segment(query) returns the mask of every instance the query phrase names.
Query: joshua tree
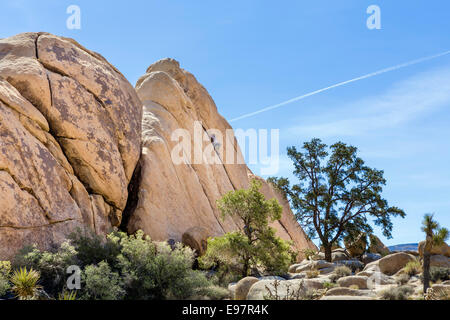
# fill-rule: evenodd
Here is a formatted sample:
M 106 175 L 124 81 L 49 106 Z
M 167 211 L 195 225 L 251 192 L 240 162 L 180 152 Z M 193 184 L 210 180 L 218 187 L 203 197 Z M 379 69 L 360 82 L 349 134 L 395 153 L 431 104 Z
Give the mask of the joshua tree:
M 389 207 L 387 201 L 381 197 L 382 187 L 387 182 L 383 177 L 383 171 L 370 168 L 364 165 L 364 161 L 357 156 L 357 148 L 339 142 L 329 147 L 330 155 L 326 144 L 322 144 L 321 139 L 314 139 L 310 142 L 303 143 L 303 152 L 298 152 L 295 147 L 288 148 L 288 156 L 293 160 L 295 169 L 293 173 L 300 180 L 300 184 L 290 186 L 288 178 L 272 178 L 268 180 L 281 190 L 290 201 L 299 221 L 305 228 L 311 238 L 315 237 L 320 239 L 325 250 L 326 261 L 332 261 L 332 246 L 344 237 L 351 239 L 356 237 L 362 232 L 372 235 L 373 231 L 367 218 L 372 217 L 374 223 L 382 228 L 385 236 L 390 239 L 393 225 L 391 221 L 392 216 L 405 217 L 404 211 L 396 207 Z
M 433 219 L 433 214 L 426 214 L 423 221 L 422 226 L 422 230 L 426 235 L 426 239 L 424 248 L 423 267 L 423 276 L 424 294 L 426 294 L 428 289 L 430 286 L 430 261 L 432 248 L 435 246 L 440 246 L 448 239 L 449 233 L 448 229 L 444 228 L 440 228 L 439 223 Z

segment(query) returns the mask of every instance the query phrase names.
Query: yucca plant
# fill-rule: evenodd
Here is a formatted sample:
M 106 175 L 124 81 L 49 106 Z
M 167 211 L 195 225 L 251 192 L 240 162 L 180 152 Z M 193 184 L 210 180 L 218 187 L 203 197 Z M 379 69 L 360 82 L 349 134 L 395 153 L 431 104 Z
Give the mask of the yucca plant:
M 423 278 L 424 290 L 425 294 L 430 286 L 430 269 L 431 251 L 434 246 L 439 246 L 443 244 L 448 239 L 449 233 L 448 229 L 444 228 L 440 228 L 439 223 L 433 219 L 433 214 L 426 214 L 423 221 L 422 226 L 422 230 L 426 235 L 426 240 L 424 248 L 423 269 Z
M 72 291 L 68 292 L 69 291 L 63 291 L 63 293 L 60 293 L 58 297 L 58 300 L 63 300 L 72 301 L 76 300 L 77 293 L 76 291 Z
M 36 296 L 37 292 L 42 288 L 38 283 L 40 278 L 40 273 L 32 269 L 28 270 L 25 268 L 21 268 L 15 271 L 11 277 L 10 281 L 13 285 L 12 290 L 15 294 L 18 299 L 23 300 L 33 300 Z

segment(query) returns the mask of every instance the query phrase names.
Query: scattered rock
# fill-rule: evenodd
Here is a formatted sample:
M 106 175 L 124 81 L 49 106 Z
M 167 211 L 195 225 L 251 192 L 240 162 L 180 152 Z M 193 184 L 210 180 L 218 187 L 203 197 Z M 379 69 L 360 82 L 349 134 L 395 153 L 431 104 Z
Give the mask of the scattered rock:
M 228 291 L 230 292 L 230 296 L 233 300 L 235 297 L 235 293 L 237 285 L 237 283 L 235 282 L 228 284 Z
M 349 256 L 344 252 L 340 250 L 338 251 L 334 251 L 332 254 L 332 262 L 336 262 L 344 260 L 349 260 Z
M 370 291 L 366 290 L 360 290 L 352 289 L 345 287 L 338 287 L 330 289 L 326 292 L 325 296 L 371 296 L 375 295 Z
M 366 265 L 370 263 L 378 260 L 382 258 L 383 257 L 379 254 L 375 253 L 367 253 L 363 255 L 361 261 L 362 259 L 362 263 Z
M 344 260 L 336 262 L 339 265 L 343 265 L 349 267 L 353 272 L 357 270 L 361 270 L 364 268 L 364 264 L 361 261 L 354 259 L 350 260 Z
M 443 255 L 432 255 L 430 258 L 430 266 L 433 267 L 450 268 L 450 258 L 447 257 Z
M 196 226 L 189 229 L 184 232 L 182 236 L 182 243 L 196 251 L 197 255 L 200 256 L 204 255 L 207 249 L 207 241 L 209 236 L 208 230 L 200 226 Z
M 236 285 L 236 287 L 234 291 L 234 299 L 237 300 L 245 300 L 247 299 L 247 295 L 252 285 L 260 280 L 254 277 L 248 277 L 241 279 Z
M 345 247 L 351 257 L 358 257 L 362 256 L 365 252 L 367 247 L 367 234 L 363 233 L 361 233 L 354 239 L 353 240 L 348 238 L 344 239 L 344 241 Z
M 386 246 L 384 244 L 378 237 L 374 235 L 371 235 L 369 236 L 370 240 L 370 245 L 368 251 L 370 253 L 375 254 L 379 254 L 383 256 L 388 255 L 390 252 L 389 248 Z
M 374 298 L 367 296 L 353 296 L 343 295 L 341 296 L 324 296 L 319 300 L 373 300 Z
M 416 259 L 415 257 L 407 253 L 399 252 L 400 253 L 395 253 L 384 257 L 376 262 L 381 272 L 388 275 L 392 275 L 396 273 L 400 270 L 405 267 L 408 262 L 415 261 Z
M 442 244 L 444 245 L 438 246 L 434 246 L 431 251 L 431 255 L 442 255 L 448 257 L 450 257 L 450 246 L 446 243 Z M 421 241 L 418 246 L 418 251 L 421 257 L 423 257 L 424 249 L 425 245 L 425 241 Z
M 349 276 L 341 278 L 336 282 L 342 287 L 349 287 L 355 285 L 357 285 L 359 289 L 367 289 L 367 283 L 368 277 L 362 276 Z

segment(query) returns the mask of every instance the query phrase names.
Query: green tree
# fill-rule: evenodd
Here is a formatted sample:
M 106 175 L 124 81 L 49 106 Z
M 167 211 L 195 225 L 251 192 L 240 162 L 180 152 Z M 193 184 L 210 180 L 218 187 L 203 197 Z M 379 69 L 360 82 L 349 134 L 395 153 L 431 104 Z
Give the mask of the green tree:
M 289 244 L 275 235 L 275 230 L 269 226 L 269 221 L 275 221 L 281 219 L 282 208 L 276 199 L 266 200 L 263 194 L 259 192 L 262 183 L 255 178 L 248 189 L 243 189 L 230 192 L 217 202 L 218 207 L 222 214 L 222 219 L 228 217 L 237 218 L 241 221 L 243 226 L 242 230 L 229 233 L 221 237 L 209 240 L 206 255 L 199 260 L 204 267 L 216 263 L 221 264 L 229 271 L 238 270 L 243 278 L 248 276 L 252 269 L 262 266 L 266 271 L 275 272 L 285 272 L 295 256 Z
M 334 144 L 329 147 L 319 139 L 314 139 L 310 142 L 304 143 L 302 153 L 294 147 L 288 148 L 288 155 L 294 163 L 294 174 L 301 182 L 291 187 L 288 178 L 270 178 L 269 180 L 289 199 L 298 219 L 311 238 L 319 238 L 325 250 L 326 261 L 332 261 L 332 244 L 337 244 L 342 238 L 353 239 L 361 232 L 372 234 L 373 230 L 369 223 L 368 217 L 372 217 L 374 224 L 381 227 L 385 236 L 391 238 L 392 226 L 391 217 L 396 216 L 405 217 L 404 211 L 396 207 L 389 207 L 387 201 L 381 197 L 382 187 L 387 182 L 383 177 L 384 172 L 366 166 L 363 160 L 357 156 L 357 148 L 340 142 Z
M 426 294 L 428 289 L 430 286 L 430 264 L 431 252 L 433 247 L 442 245 L 449 237 L 449 233 L 448 229 L 444 228 L 440 228 L 439 223 L 433 219 L 433 214 L 426 214 L 422 223 L 422 230 L 426 235 L 426 240 L 424 248 L 423 269 L 423 274 L 424 294 Z

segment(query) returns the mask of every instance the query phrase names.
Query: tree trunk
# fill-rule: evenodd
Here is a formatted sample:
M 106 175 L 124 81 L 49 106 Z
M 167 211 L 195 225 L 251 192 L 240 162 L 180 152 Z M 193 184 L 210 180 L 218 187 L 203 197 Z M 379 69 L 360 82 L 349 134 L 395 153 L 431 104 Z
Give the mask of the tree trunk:
M 332 262 L 332 244 L 327 244 L 326 246 L 324 243 L 323 247 L 324 245 L 325 255 L 325 260 L 328 262 Z
M 250 258 L 246 258 L 244 261 L 244 263 L 242 273 L 243 278 L 247 277 L 249 275 L 250 263 Z
M 426 294 L 428 289 L 430 286 L 430 256 L 431 256 L 429 252 L 425 251 L 424 253 L 423 268 L 423 280 L 424 290 L 423 288 L 424 294 Z

